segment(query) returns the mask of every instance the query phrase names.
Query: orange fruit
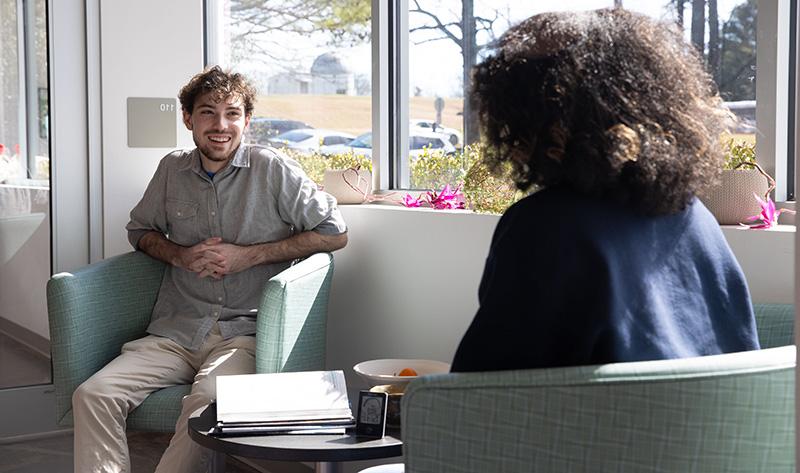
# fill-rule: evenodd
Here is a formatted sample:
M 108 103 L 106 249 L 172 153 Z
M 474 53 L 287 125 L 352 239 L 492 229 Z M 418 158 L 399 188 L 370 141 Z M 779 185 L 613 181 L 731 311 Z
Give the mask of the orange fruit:
M 398 376 L 417 376 L 418 374 L 414 369 L 410 368 L 403 368 L 398 374 Z

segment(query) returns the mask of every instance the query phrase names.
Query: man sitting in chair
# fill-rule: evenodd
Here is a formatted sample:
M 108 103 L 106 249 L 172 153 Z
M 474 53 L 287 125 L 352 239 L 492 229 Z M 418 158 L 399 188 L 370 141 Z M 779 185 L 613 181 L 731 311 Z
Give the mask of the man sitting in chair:
M 184 398 L 174 436 L 155 471 L 172 473 L 205 471 L 210 463 L 211 453 L 190 440 L 187 431 L 188 415 L 215 400 L 215 376 L 255 372 L 256 313 L 264 282 L 289 266 L 292 260 L 319 252 L 331 252 L 347 245 L 346 227 L 332 197 L 318 190 L 296 163 L 267 148 L 240 143 L 253 113 L 255 90 L 241 74 L 221 71 L 216 65 L 193 77 L 180 93 L 184 124 L 192 132 L 196 149 L 174 151 L 163 158 L 126 226 L 132 247 L 168 264 L 147 331 L 150 335 L 123 345 L 122 354 L 82 384 L 73 395 L 75 472 L 130 472 L 130 462 L 125 433 L 126 416 L 155 390 L 175 385 L 192 383 L 191 393 Z

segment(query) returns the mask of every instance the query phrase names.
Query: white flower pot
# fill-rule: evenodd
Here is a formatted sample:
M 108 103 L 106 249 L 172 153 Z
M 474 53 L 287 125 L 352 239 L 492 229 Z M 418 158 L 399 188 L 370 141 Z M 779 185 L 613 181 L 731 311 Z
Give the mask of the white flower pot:
M 759 215 L 761 208 L 754 194 L 763 199 L 770 188 L 770 183 L 767 176 L 757 169 L 739 169 L 735 170 L 723 170 L 719 185 L 709 190 L 707 196 L 700 198 L 721 225 L 736 225 L 745 221 L 752 216 Z

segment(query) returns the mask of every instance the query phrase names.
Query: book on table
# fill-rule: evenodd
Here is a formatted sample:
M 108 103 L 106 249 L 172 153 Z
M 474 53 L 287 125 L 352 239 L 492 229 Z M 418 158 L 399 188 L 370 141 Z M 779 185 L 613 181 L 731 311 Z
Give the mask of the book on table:
M 347 394 L 344 374 L 341 370 L 333 371 L 320 371 L 217 376 L 217 424 L 211 433 L 225 435 L 342 433 L 348 428 L 355 425 Z

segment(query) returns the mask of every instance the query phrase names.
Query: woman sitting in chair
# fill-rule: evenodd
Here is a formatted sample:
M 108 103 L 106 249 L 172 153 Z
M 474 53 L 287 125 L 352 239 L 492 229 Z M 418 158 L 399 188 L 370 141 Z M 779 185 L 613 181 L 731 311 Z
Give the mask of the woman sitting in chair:
M 479 292 L 480 308 L 454 356 L 452 371 L 480 371 L 595 364 L 688 357 L 759 349 L 754 318 L 745 278 L 716 221 L 696 196 L 717 180 L 722 161 L 721 137 L 731 119 L 696 53 L 675 28 L 621 9 L 574 13 L 546 13 L 529 18 L 503 35 L 494 54 L 474 69 L 472 97 L 487 141 L 488 164 L 497 168 L 510 163 L 519 190 L 542 189 L 510 207 L 500 220 L 493 238 Z

